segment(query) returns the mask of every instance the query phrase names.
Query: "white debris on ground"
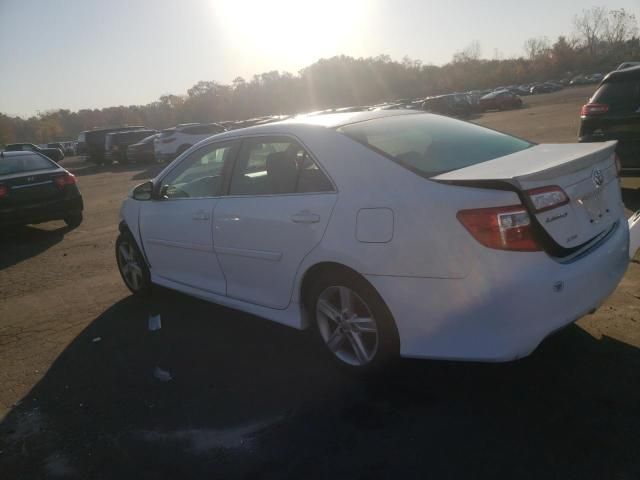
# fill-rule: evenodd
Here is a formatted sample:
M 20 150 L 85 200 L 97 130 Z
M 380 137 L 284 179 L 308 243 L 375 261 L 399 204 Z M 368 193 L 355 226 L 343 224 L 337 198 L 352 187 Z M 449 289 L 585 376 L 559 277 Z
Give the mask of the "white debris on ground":
M 136 435 L 149 442 L 179 442 L 188 444 L 187 450 L 195 454 L 202 454 L 217 449 L 235 450 L 240 449 L 252 449 L 252 443 L 261 431 L 279 421 L 281 418 L 277 418 L 253 424 L 222 429 L 188 429 L 169 432 L 145 431 L 138 432 Z
M 170 372 L 167 371 L 160 368 L 160 367 L 156 366 L 154 370 L 153 374 L 155 378 L 162 382 L 167 382 L 173 379 L 171 375 Z
M 150 315 L 148 321 L 148 330 L 151 331 L 156 331 L 161 329 L 161 318 L 160 314 L 156 314 L 158 315 Z
M 98 336 L 99 337 L 96 337 L 92 339 L 92 343 L 97 343 L 101 341 L 102 339 L 102 338 Z

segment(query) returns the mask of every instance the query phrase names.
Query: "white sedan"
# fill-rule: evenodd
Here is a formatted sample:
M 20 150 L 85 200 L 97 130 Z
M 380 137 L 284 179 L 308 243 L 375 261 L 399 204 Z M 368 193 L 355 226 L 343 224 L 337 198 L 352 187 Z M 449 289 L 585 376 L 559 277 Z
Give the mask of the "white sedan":
M 125 283 L 136 295 L 148 292 L 152 283 L 247 312 L 299 329 L 313 327 L 329 353 L 342 365 L 360 371 L 374 369 L 396 356 L 483 361 L 507 361 L 529 355 L 547 335 L 593 311 L 615 290 L 629 263 L 629 228 L 624 213 L 614 143 L 538 145 L 476 125 L 436 115 L 406 111 L 379 111 L 319 115 L 227 132 L 209 138 L 186 151 L 154 179 L 135 188 L 123 205 L 116 251 L 118 265 Z

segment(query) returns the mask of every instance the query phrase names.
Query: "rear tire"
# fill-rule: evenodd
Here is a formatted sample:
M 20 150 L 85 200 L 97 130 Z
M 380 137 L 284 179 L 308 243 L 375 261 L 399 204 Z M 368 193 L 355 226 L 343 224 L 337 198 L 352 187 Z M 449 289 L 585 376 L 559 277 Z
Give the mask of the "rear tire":
M 82 212 L 78 212 L 80 213 L 74 213 L 69 215 L 64 218 L 64 222 L 66 223 L 69 228 L 77 228 L 81 224 L 83 220 L 83 216 Z
M 379 294 L 364 278 L 348 270 L 324 273 L 314 280 L 309 290 L 305 304 L 311 318 L 316 339 L 322 346 L 324 351 L 342 368 L 353 374 L 366 375 L 377 372 L 391 364 L 399 355 L 399 338 L 396 326 L 391 313 Z
M 150 272 L 142 254 L 139 249 L 137 244 L 130 232 L 124 231 L 117 238 L 115 247 L 115 251 L 118 268 L 122 278 L 125 284 L 134 295 L 139 296 L 147 296 L 151 291 L 151 287 Z

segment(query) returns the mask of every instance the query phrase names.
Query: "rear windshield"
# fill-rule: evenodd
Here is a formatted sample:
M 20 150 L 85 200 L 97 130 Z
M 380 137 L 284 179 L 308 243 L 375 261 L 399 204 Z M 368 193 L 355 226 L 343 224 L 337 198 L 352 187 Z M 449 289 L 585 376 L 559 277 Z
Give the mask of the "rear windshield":
M 411 114 L 379 118 L 340 127 L 338 131 L 380 153 L 422 176 L 429 177 L 470 166 L 523 150 L 533 145 L 527 141 L 469 123 L 442 116 L 426 114 Z
M 0 158 L 0 175 L 7 175 L 11 174 L 38 170 L 53 169 L 58 168 L 57 165 L 45 157 L 37 154 L 31 154 L 27 155 L 5 156 Z
M 640 106 L 640 80 L 629 79 L 624 81 L 616 81 L 604 84 L 599 88 L 591 99 L 591 103 L 605 104 L 609 105 L 609 110 L 616 113 L 634 113 Z

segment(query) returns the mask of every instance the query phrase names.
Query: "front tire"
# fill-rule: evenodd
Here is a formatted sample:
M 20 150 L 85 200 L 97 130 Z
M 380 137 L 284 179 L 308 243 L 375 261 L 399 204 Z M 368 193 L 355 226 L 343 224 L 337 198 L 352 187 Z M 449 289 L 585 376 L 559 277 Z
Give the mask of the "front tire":
M 134 295 L 143 296 L 147 295 L 151 290 L 150 272 L 133 236 L 127 231 L 120 234 L 116 241 L 115 250 L 118 267 L 122 278 L 125 284 Z
M 391 313 L 378 293 L 366 280 L 352 272 L 346 271 L 319 277 L 310 288 L 307 304 L 307 308 L 313 321 L 316 337 L 323 346 L 326 353 L 343 368 L 353 373 L 368 374 L 389 365 L 399 354 L 399 339 L 397 329 Z

